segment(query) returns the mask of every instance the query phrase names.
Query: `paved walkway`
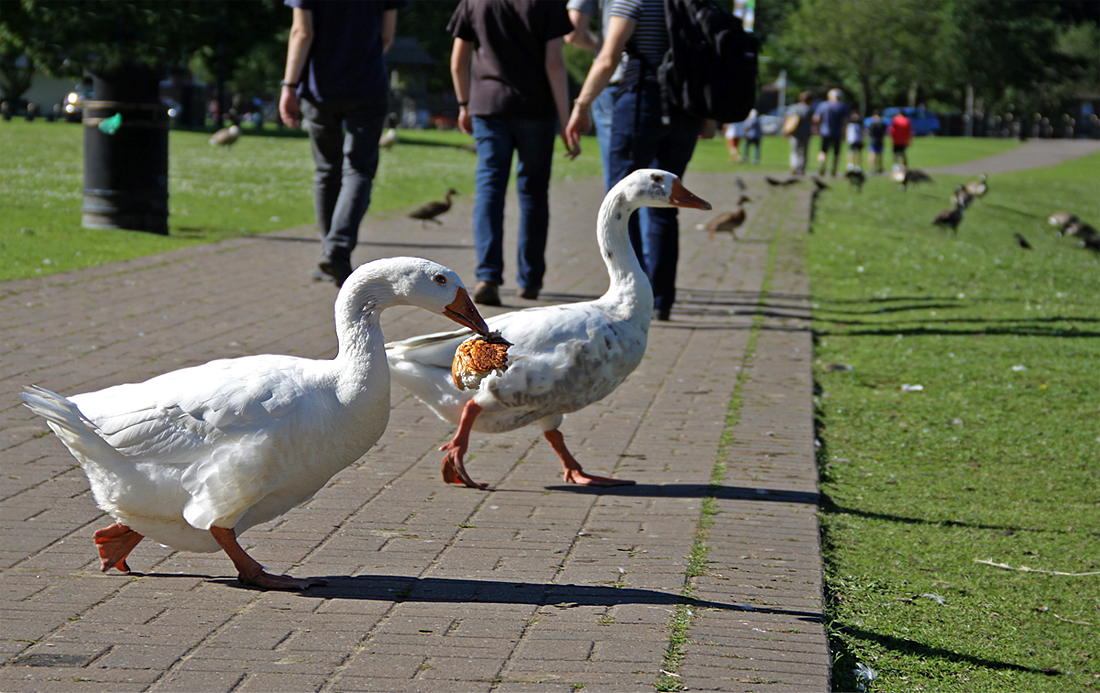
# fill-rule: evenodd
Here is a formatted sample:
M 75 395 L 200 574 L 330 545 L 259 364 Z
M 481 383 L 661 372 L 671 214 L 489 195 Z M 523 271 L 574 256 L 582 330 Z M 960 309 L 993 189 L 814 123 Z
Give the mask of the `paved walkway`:
M 562 431 L 587 470 L 636 478 L 638 486 L 598 491 L 561 484 L 558 462 L 534 426 L 503 435 L 473 435 L 470 469 L 491 491 L 444 486 L 439 476 L 439 447 L 452 430 L 395 384 L 391 424 L 379 444 L 303 506 L 242 536 L 245 548 L 272 571 L 329 578 L 329 586 L 294 595 L 241 588 L 225 555 L 181 553 L 144 541 L 131 556 L 134 575 L 100 574 L 90 533 L 110 522 L 95 508 L 84 474 L 41 421 L 18 405 L 17 391 L 30 382 L 71 395 L 218 358 L 269 352 L 324 358 L 335 354 L 331 287 L 307 280 L 317 249 L 309 229 L 289 230 L 38 279 L 0 284 L 0 534 L 3 634 L 0 644 L 0 691 L 650 691 L 667 666 L 689 690 L 828 690 L 831 664 L 824 628 L 813 435 L 808 283 L 801 261 L 810 190 L 773 190 L 746 175 L 754 199 L 741 241 L 693 230 L 709 213 L 684 212 L 680 298 L 670 323 L 654 325 L 646 360 L 613 396 L 567 418 Z M 563 302 L 600 294 L 607 282 L 592 233 L 601 187 L 588 180 L 556 183 L 545 302 Z M 371 217 L 356 262 L 397 254 L 426 255 L 472 279 L 470 201 L 462 201 L 436 229 L 398 216 Z M 389 339 L 448 328 L 449 322 L 421 310 L 392 309 L 383 321 Z M 722 211 L 737 193 L 731 175 L 691 175 L 687 185 Z M 689 636 L 679 664 L 665 665 L 672 631 Z M 506 310 L 531 305 L 506 289 Z M 510 204 L 509 256 L 514 257 L 514 207 Z
M 993 172 L 1002 173 L 1050 166 L 1100 151 L 1100 140 L 1033 139 L 1026 142 L 1011 151 L 1001 154 L 949 166 L 927 169 L 932 173 L 967 175 L 989 174 Z

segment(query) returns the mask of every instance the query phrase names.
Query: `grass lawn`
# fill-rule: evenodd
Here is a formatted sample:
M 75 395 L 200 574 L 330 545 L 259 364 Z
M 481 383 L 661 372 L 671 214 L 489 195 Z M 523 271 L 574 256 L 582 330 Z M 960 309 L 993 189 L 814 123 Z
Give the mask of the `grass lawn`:
M 80 227 L 83 181 L 83 129 L 78 124 L 16 121 L 0 122 L 0 238 L 0 281 L 60 272 L 248 234 L 261 233 L 314 223 L 311 188 L 312 168 L 308 139 L 301 133 L 249 130 L 229 152 L 207 145 L 209 133 L 171 130 L 169 140 L 169 236 L 161 236 L 139 232 L 84 229 Z M 401 131 L 399 145 L 382 153 L 369 216 L 396 213 L 432 199 L 440 199 L 448 186 L 472 195 L 476 157 L 461 147 L 472 139 L 457 132 Z M 786 171 L 787 141 L 779 138 L 765 138 L 761 166 L 729 163 L 724 139 L 700 141 L 690 168 L 695 171 Z M 1009 140 L 940 140 L 922 139 L 913 149 L 915 165 L 934 166 L 999 152 L 1016 145 Z M 554 178 L 589 178 L 602 174 L 595 137 L 585 139 L 582 157 L 567 162 L 561 142 L 554 168 Z
M 970 207 L 956 236 L 929 224 L 963 178 L 945 176 L 905 193 L 882 177 L 870 180 L 861 195 L 842 185 L 820 196 L 807 259 L 814 297 L 823 529 L 830 633 L 837 658 L 834 674 L 838 690 L 856 690 L 855 666 L 871 666 L 877 673 L 868 691 L 1100 691 L 1100 335 L 1100 267 L 1098 255 L 1078 248 L 1073 240 L 1059 237 L 1044 219 L 1055 211 L 1070 210 L 1095 224 L 1100 218 L 1100 153 L 1052 168 L 990 176 L 990 193 Z M 975 559 L 1045 571 L 1027 572 L 992 567 Z M 824 370 L 825 363 L 847 363 L 852 371 Z M 1035 248 L 1027 251 L 1015 242 L 1017 231 Z

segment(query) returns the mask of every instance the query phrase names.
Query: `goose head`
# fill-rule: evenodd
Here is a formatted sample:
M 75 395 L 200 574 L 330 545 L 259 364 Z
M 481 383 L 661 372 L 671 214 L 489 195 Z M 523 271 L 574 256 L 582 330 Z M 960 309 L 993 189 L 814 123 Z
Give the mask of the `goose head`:
M 454 271 L 442 265 L 422 258 L 397 257 L 376 260 L 358 267 L 345 282 L 338 295 L 336 302 L 337 323 L 358 323 L 363 317 L 373 317 L 375 323 L 382 309 L 395 305 L 413 305 L 444 316 L 483 335 L 488 335 L 489 329 L 473 303 L 462 281 Z
M 635 208 L 643 206 L 656 207 L 680 207 L 707 210 L 712 208 L 710 204 L 693 194 L 682 185 L 679 176 L 659 169 L 641 169 L 630 174 L 617 184 L 608 195 L 608 199 L 619 197 L 631 207 Z

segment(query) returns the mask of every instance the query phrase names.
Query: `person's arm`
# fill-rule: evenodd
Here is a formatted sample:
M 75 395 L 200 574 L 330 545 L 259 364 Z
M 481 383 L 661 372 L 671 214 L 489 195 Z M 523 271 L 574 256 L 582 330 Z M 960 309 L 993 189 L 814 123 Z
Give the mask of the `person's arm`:
M 458 124 L 461 131 L 467 134 L 472 134 L 472 118 L 468 111 L 468 104 L 470 97 L 470 69 L 473 47 L 472 43 L 456 37 L 453 46 L 450 64 L 451 73 L 456 97 L 460 106 Z
M 590 30 L 591 17 L 586 13 L 580 10 L 572 9 L 568 9 L 568 16 L 574 28 L 573 32 L 565 36 L 564 41 L 584 50 L 596 53 L 599 51 L 599 41 L 595 34 Z
M 580 135 L 587 133 L 590 123 L 589 110 L 593 101 L 608 85 L 621 60 L 622 53 L 636 26 L 635 20 L 612 16 L 609 22 L 603 45 L 595 58 L 579 95 L 575 100 L 566 130 L 567 145 L 571 148 L 579 147 Z
M 563 39 L 559 37 L 546 42 L 545 50 L 545 68 L 551 89 L 557 114 L 561 137 L 566 147 L 568 156 L 572 159 L 580 154 L 579 142 L 571 143 L 566 134 L 565 125 L 569 116 L 568 103 L 568 93 L 567 72 L 562 51 Z
M 383 52 L 388 51 L 394 40 L 396 32 L 397 18 L 397 9 L 384 10 L 382 21 L 381 36 L 383 47 Z
M 301 114 L 296 85 L 304 78 L 305 67 L 314 37 L 312 11 L 293 7 L 292 24 L 288 45 L 287 60 L 280 96 L 279 109 L 281 118 L 287 126 L 298 127 L 301 123 Z

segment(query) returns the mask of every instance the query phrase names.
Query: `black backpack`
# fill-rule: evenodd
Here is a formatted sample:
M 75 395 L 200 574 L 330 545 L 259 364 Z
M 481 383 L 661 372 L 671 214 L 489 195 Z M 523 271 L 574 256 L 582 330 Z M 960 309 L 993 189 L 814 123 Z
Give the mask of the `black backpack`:
M 755 36 L 744 31 L 741 19 L 719 8 L 712 0 L 664 0 L 670 47 L 656 72 L 662 91 L 663 121 L 669 123 L 669 107 L 676 107 L 698 117 L 727 123 L 744 121 L 755 105 L 759 43 Z

